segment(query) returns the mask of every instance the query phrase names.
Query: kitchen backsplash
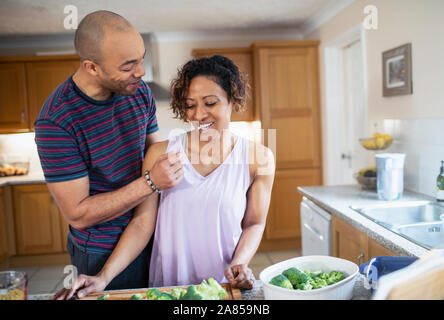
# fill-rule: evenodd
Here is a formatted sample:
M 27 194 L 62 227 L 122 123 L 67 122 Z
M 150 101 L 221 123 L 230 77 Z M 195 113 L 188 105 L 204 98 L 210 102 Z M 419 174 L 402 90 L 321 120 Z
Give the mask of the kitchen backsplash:
M 409 120 L 387 119 L 384 122 L 384 133 L 388 133 L 392 135 L 393 139 L 393 144 L 386 151 L 391 153 L 398 152 L 406 154 L 404 174 L 404 184 L 406 189 L 429 195 L 434 197 L 436 194 L 436 179 L 439 173 L 440 165 L 440 161 L 444 159 L 444 141 L 443 137 L 444 119 L 413 119 Z
M 41 172 L 42 170 L 39 159 L 36 145 L 34 139 L 36 134 L 32 133 L 21 133 L 19 134 L 4 134 L 0 135 L 0 161 L 4 160 L 9 161 L 29 161 L 30 164 L 29 169 L 30 172 Z

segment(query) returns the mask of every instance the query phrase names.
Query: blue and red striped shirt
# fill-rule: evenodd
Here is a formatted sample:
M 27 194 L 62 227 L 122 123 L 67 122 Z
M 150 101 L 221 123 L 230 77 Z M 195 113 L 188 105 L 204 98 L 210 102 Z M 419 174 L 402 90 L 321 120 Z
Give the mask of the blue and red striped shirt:
M 88 176 L 90 185 L 90 195 L 113 191 L 126 185 L 140 177 L 144 155 L 146 136 L 158 130 L 155 99 L 145 81 L 141 81 L 135 96 L 122 96 L 115 93 L 110 99 L 103 101 L 94 100 L 82 92 L 70 77 L 52 92 L 45 102 L 34 124 L 36 144 L 45 178 L 48 183 L 66 181 Z M 89 251 L 109 254 L 116 245 L 121 234 L 133 215 L 132 209 L 121 216 L 107 222 L 81 230 L 70 227 L 71 236 Z

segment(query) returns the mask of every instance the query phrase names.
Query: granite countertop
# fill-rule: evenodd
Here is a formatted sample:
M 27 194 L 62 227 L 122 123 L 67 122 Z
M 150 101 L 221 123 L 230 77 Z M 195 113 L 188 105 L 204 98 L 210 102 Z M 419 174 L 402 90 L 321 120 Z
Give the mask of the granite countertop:
M 11 185 L 28 184 L 32 184 L 45 183 L 45 180 L 44 175 L 42 171 L 37 171 L 33 172 L 30 172 L 26 175 L 0 177 L 0 187 Z
M 365 283 L 365 277 L 358 273 L 354 288 L 352 300 L 368 300 L 371 298 L 371 294 L 370 290 L 366 288 Z M 255 280 L 254 287 L 250 290 L 241 290 L 242 298 L 244 300 L 264 300 L 263 283 L 261 280 Z M 37 294 L 35 295 L 28 295 L 28 300 L 51 300 L 54 294 Z
M 298 191 L 304 196 L 327 211 L 348 223 L 357 229 L 395 253 L 404 256 L 419 257 L 428 252 L 428 249 L 422 247 L 379 225 L 349 207 L 351 206 L 358 207 L 362 207 L 386 203 L 386 201 L 379 200 L 376 191 L 364 190 L 358 185 L 342 185 L 340 186 L 320 186 L 298 187 Z M 405 190 L 401 199 L 396 201 L 435 201 L 432 197 L 407 190 Z

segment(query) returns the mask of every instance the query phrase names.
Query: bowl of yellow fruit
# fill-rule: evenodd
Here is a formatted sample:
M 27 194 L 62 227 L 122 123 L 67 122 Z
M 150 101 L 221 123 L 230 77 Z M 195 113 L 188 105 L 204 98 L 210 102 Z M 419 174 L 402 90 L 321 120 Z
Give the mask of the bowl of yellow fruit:
M 374 133 L 371 138 L 365 138 L 359 139 L 360 142 L 363 147 L 368 150 L 383 150 L 387 148 L 391 145 L 393 140 L 391 136 L 388 134 L 382 134 L 378 132 Z

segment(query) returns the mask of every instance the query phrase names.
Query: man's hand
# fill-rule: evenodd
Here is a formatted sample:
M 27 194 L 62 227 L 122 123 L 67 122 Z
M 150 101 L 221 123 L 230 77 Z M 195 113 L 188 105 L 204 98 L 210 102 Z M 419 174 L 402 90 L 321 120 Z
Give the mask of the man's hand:
M 171 152 L 167 154 L 162 154 L 156 161 L 150 171 L 150 178 L 153 183 L 159 190 L 163 190 L 171 188 L 175 186 L 182 180 L 183 176 L 183 166 L 181 158 L 184 156 L 182 153 L 175 153 Z M 144 169 L 145 171 L 145 164 Z
M 103 291 L 107 285 L 107 281 L 100 276 L 89 276 L 81 274 L 77 277 L 72 286 L 70 290 L 65 288 L 61 290 L 54 296 L 53 300 L 67 300 L 71 299 L 76 292 L 78 298 L 82 298 L 91 293 Z
M 232 287 L 236 287 L 242 289 L 252 289 L 254 282 L 255 278 L 251 269 L 245 264 L 240 264 L 236 265 L 232 265 L 228 267 L 225 271 L 225 276 L 229 282 Z

